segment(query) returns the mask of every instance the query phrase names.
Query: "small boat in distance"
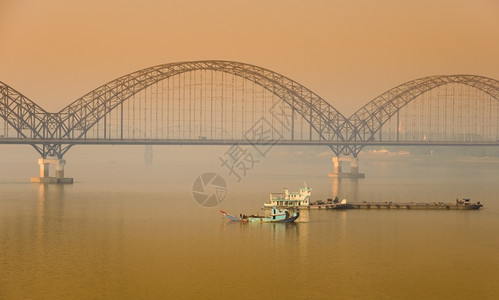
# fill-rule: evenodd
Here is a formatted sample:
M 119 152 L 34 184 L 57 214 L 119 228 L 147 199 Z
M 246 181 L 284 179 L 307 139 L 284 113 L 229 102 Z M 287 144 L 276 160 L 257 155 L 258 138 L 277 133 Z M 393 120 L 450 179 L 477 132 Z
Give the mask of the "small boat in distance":
M 310 204 L 310 200 L 312 188 L 307 187 L 306 182 L 303 189 L 302 187 L 298 192 L 289 192 L 288 189 L 284 188 L 284 193 L 271 193 L 269 198 L 269 202 L 264 204 L 264 208 L 280 207 L 291 208 L 308 208 Z
M 219 211 L 232 221 L 245 222 L 271 223 L 283 223 L 294 222 L 298 218 L 300 214 L 298 210 L 294 210 L 290 213 L 289 209 L 281 209 L 274 207 L 271 210 L 270 216 L 259 216 L 255 215 L 247 216 L 242 214 L 238 217 L 229 214 L 224 211 Z
M 269 209 L 274 207 L 287 209 L 286 208 L 292 209 L 294 208 L 307 209 L 344 209 L 348 208 L 347 200 L 345 198 L 340 202 L 336 196 L 334 200 L 332 199 L 327 199 L 327 202 L 319 200 L 311 202 L 311 194 L 312 188 L 309 188 L 304 182 L 304 187 L 299 189 L 299 192 L 290 192 L 285 188 L 283 193 L 270 193 L 269 202 L 264 204 L 263 209 Z

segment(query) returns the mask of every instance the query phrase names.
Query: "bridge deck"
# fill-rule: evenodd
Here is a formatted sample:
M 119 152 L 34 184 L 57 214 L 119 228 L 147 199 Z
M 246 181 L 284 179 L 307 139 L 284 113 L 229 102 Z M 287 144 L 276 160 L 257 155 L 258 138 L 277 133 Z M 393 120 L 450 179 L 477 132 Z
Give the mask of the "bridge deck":
M 219 140 L 197 139 L 100 139 L 43 139 L 9 138 L 0 138 L 0 144 L 27 144 L 29 145 L 36 144 L 95 145 L 230 145 L 234 144 L 245 145 L 264 145 L 271 146 L 275 145 L 290 146 L 312 146 L 345 145 L 374 146 L 499 146 L 499 141 L 470 141 L 466 142 L 456 141 L 398 141 L 381 141 L 377 142 L 373 141 L 321 141 L 299 140 L 258 140 L 234 139 Z

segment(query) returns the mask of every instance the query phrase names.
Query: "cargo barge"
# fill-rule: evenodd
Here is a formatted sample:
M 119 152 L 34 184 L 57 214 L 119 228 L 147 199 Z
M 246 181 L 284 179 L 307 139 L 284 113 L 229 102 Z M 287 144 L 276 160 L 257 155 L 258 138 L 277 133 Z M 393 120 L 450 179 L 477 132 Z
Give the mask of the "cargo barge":
M 345 209 L 403 209 L 426 210 L 430 209 L 433 210 L 475 210 L 480 208 L 483 206 L 480 202 L 472 203 L 469 198 L 465 198 L 461 199 L 456 199 L 456 203 L 445 203 L 441 202 L 425 203 L 410 202 L 406 203 L 390 202 L 354 202 L 348 203 Z
M 305 184 L 304 188 L 300 188 L 298 192 L 289 192 L 288 189 L 284 189 L 284 193 L 271 193 L 269 197 L 269 202 L 264 204 L 264 209 L 270 209 L 275 207 L 279 208 L 312 209 L 375 209 L 403 209 L 426 210 L 430 209 L 435 210 L 476 210 L 483 206 L 480 202 L 472 203 L 469 198 L 456 199 L 455 203 L 433 202 L 429 203 L 409 202 L 349 202 L 345 199 L 339 201 L 337 197 L 323 201 L 320 200 L 311 202 L 311 193 L 312 189 Z

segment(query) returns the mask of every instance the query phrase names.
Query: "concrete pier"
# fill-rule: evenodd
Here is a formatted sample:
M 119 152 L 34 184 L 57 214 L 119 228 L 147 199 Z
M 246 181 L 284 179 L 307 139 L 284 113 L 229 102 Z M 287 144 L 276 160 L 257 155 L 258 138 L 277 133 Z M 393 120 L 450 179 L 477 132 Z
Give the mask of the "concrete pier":
M 40 167 L 40 177 L 32 177 L 30 182 L 40 183 L 63 184 L 73 184 L 73 178 L 64 178 L 64 167 L 66 163 L 65 159 L 49 158 L 41 158 L 37 160 Z M 50 177 L 50 172 L 49 172 L 51 164 L 55 165 L 55 177 Z
M 362 173 L 359 173 L 358 161 L 358 157 L 334 157 L 332 158 L 333 166 L 333 172 L 329 173 L 328 177 L 339 178 L 364 178 L 366 174 Z M 350 172 L 343 172 L 342 163 L 346 162 L 350 163 Z

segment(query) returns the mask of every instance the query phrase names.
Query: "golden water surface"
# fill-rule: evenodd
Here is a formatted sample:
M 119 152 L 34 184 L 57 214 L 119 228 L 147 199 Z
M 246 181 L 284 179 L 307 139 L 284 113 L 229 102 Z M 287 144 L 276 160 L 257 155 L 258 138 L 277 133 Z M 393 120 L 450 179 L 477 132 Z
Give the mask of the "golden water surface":
M 499 292 L 499 172 L 498 163 L 469 161 L 449 164 L 411 162 L 401 165 L 399 161 L 363 162 L 366 179 L 333 181 L 315 168 L 293 173 L 302 164 L 271 171 L 263 168 L 236 184 L 222 169 L 217 170 L 227 179 L 227 197 L 218 207 L 209 208 L 200 206 L 192 199 L 191 188 L 197 173 L 161 169 L 152 177 L 128 174 L 133 180 L 115 180 L 107 174 L 80 175 L 75 184 L 62 186 L 33 184 L 2 178 L 0 189 L 0 299 L 248 299 L 252 298 L 275 299 L 496 299 Z M 279 192 L 285 186 L 296 191 L 305 179 L 313 189 L 313 199 L 325 199 L 334 193 L 353 201 L 452 201 L 465 194 L 486 205 L 479 211 L 352 210 L 344 211 L 304 211 L 295 224 L 244 224 L 228 221 L 217 211 L 223 209 L 233 213 L 257 213 L 270 192 Z M 102 169 L 128 168 L 124 166 L 103 166 Z

